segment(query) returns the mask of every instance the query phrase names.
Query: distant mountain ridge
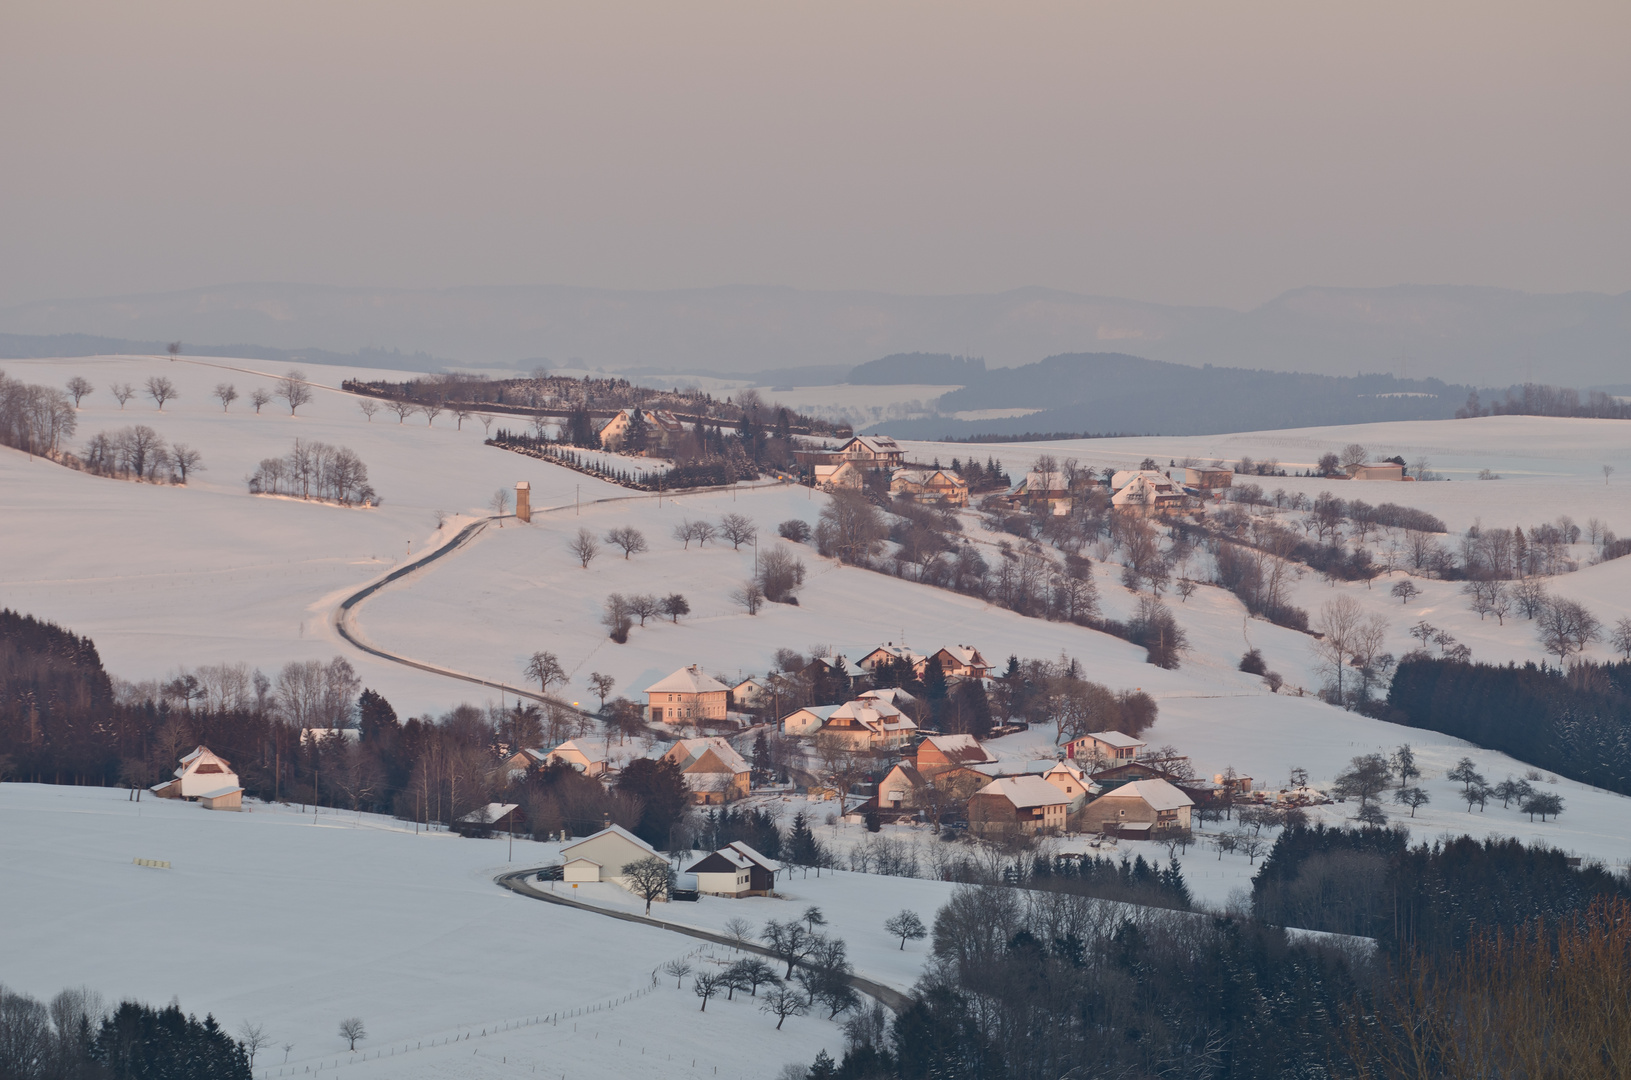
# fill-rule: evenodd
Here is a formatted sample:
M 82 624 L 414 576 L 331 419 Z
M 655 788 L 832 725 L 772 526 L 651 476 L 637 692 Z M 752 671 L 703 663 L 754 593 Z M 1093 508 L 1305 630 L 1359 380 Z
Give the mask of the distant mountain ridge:
M 232 285 L 144 295 L 40 302 L 0 310 L 0 332 L 25 335 L 86 334 L 130 340 L 256 342 L 273 349 L 394 350 L 449 358 L 450 365 L 531 365 L 541 356 L 557 366 L 739 374 L 799 366 L 862 365 L 888 355 L 919 352 L 981 357 L 989 367 L 1013 367 L 1046 356 L 1120 348 L 1173 363 L 1348 375 L 1379 371 L 1496 387 L 1529 380 L 1579 385 L 1621 383 L 1631 365 L 1631 293 L 1534 294 L 1482 287 L 1402 285 L 1383 288 L 1300 288 L 1249 311 L 1165 305 L 1031 287 L 993 294 L 926 296 L 745 286 L 643 292 L 563 286 L 373 289 L 272 283 Z
M 405 354 L 395 350 L 366 349 L 351 353 L 336 353 L 320 349 L 280 349 L 254 345 L 201 346 L 184 342 L 184 355 L 241 358 L 280 364 L 315 363 L 429 372 L 441 371 L 448 362 L 423 353 Z M 0 333 L 0 359 L 67 357 L 99 355 L 157 355 L 166 353 L 168 342 L 117 339 L 83 334 L 25 335 Z
M 1107 434 L 1196 435 L 1384 421 L 1450 418 L 1465 400 L 1470 387 L 1446 384 L 1438 380 L 1401 380 L 1391 375 L 1335 376 L 1207 366 L 1200 369 L 1118 353 L 1056 355 L 1034 364 L 988 372 L 982 379 L 941 396 L 935 407 L 943 413 L 983 409 L 1037 409 L 1028 415 L 994 420 L 917 419 L 886 422 L 871 429 L 900 438 L 926 440 L 1046 432 Z

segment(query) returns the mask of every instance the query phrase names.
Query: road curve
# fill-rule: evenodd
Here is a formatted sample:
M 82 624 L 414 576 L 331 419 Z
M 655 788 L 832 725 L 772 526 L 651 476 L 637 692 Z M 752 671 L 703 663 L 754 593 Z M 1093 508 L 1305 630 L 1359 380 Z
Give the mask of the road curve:
M 533 888 L 526 879 L 537 873 L 539 868 L 510 872 L 495 877 L 495 883 L 519 895 L 553 904 L 581 909 L 610 918 L 648 925 L 744 951 L 756 953 L 781 963 L 785 963 L 768 950 L 758 945 L 742 943 L 723 935 L 692 927 L 667 922 L 647 916 L 604 909 Z M 910 1006 L 912 999 L 907 995 L 869 979 L 851 974 L 849 982 L 856 990 L 872 997 L 898 1014 Z
M 449 541 L 346 597 L 334 610 L 333 623 L 336 632 L 347 642 L 365 653 L 409 667 L 507 692 L 517 697 L 542 703 L 552 701 L 541 694 L 508 684 L 489 680 L 455 670 L 416 660 L 375 647 L 360 638 L 351 625 L 354 608 L 361 602 L 388 585 L 462 547 L 483 530 L 496 517 L 487 517 L 475 521 L 464 527 Z M 572 708 L 565 702 L 553 701 L 557 706 Z

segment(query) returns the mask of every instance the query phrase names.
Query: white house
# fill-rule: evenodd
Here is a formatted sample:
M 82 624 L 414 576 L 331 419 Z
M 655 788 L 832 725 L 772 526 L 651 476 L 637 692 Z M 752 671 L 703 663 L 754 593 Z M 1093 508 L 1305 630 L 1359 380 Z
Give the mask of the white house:
M 781 870 L 781 865 L 758 852 L 745 843 L 737 841 L 709 854 L 690 867 L 685 873 L 696 874 L 698 891 L 703 894 L 733 898 L 757 895 L 768 895 L 774 887 L 774 875 Z
M 201 745 L 180 759 L 180 766 L 173 771 L 174 779 L 154 785 L 151 790 L 157 795 L 165 798 L 198 799 L 207 795 L 212 798 L 223 797 L 234 787 L 241 792 L 238 775 L 232 770 L 229 762 Z
M 1102 731 L 1087 734 L 1072 740 L 1066 744 L 1065 751 L 1067 760 L 1090 763 L 1094 765 L 1104 764 L 1112 766 L 1125 764 L 1136 759 L 1139 751 L 1148 744 L 1122 732 Z
M 1154 471 L 1139 471 L 1131 473 L 1123 472 L 1114 475 L 1111 486 L 1117 489 L 1111 499 L 1112 506 L 1119 510 L 1132 512 L 1153 513 L 1182 508 L 1186 495 L 1181 487 L 1162 473 Z M 1123 477 L 1127 477 L 1125 485 L 1117 485 Z
M 609 882 L 628 888 L 622 873 L 623 866 L 651 857 L 661 857 L 654 848 L 621 826 L 613 825 L 590 836 L 562 847 L 561 854 L 564 862 L 563 882 Z
M 543 764 L 563 763 L 592 778 L 602 776 L 610 769 L 604 743 L 598 743 L 593 740 L 582 739 L 565 741 L 541 756 Z

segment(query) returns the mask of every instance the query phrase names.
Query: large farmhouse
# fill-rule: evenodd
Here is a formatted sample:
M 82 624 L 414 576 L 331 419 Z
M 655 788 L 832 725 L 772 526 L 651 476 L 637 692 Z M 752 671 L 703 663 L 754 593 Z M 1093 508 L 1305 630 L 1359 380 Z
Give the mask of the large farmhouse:
M 727 716 L 730 688 L 702 671 L 701 666 L 693 664 L 677 671 L 647 688 L 649 718 L 656 722 L 694 724 L 704 721 L 724 721 Z

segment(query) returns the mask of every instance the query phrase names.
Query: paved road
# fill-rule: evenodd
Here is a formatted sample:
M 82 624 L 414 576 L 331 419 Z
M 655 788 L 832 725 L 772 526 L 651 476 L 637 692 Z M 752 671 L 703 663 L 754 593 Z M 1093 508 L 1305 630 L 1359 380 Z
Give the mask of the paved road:
M 741 943 L 727 936 L 642 915 L 608 910 L 534 888 L 528 879 L 537 873 L 539 868 L 502 874 L 494 879 L 497 884 L 520 895 L 554 904 L 576 908 L 618 920 L 643 924 L 745 951 L 757 953 L 773 960 L 777 959 L 769 950 L 757 945 Z M 911 1004 L 910 997 L 896 990 L 857 975 L 851 975 L 850 982 L 855 989 L 872 997 L 899 1014 Z

